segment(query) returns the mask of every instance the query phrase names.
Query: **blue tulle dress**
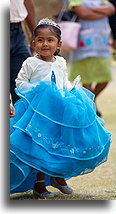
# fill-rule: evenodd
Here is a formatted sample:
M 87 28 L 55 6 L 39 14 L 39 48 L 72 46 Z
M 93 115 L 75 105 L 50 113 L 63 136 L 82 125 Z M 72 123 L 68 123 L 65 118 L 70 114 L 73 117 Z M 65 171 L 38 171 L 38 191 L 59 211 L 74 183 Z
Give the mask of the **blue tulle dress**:
M 92 172 L 96 167 L 107 160 L 107 158 L 111 141 L 111 133 L 104 128 L 104 121 L 96 115 L 96 109 L 94 101 L 94 95 L 89 91 L 81 86 L 76 86 L 70 91 L 64 89 L 58 90 L 54 82 L 44 82 L 37 80 L 32 81 L 32 82 L 24 84 L 15 90 L 21 99 L 16 102 L 15 107 L 16 114 L 14 118 L 11 118 L 10 125 L 11 125 L 10 146 L 10 183 L 11 193 L 19 192 L 23 192 L 33 188 L 37 173 L 40 171 L 46 173 L 45 180 L 46 185 L 50 185 L 50 180 L 51 176 L 62 177 L 66 179 L 76 176 Z

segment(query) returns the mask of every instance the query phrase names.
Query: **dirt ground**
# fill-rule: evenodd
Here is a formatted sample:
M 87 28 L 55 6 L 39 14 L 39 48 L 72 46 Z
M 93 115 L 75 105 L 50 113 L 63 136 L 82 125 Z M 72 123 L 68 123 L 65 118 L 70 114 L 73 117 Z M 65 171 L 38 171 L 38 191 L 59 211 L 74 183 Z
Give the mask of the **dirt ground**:
M 116 87 L 116 76 L 115 78 L 116 66 L 114 62 L 113 61 L 112 68 L 113 80 L 101 94 L 98 99 L 97 102 L 98 107 L 103 114 L 103 118 L 105 121 L 105 126 L 108 130 L 112 132 L 112 141 L 111 148 L 109 154 L 108 161 L 96 168 L 94 172 L 85 175 L 74 177 L 67 181 L 68 184 L 74 189 L 74 193 L 73 194 L 68 196 L 63 194 L 58 190 L 52 187 L 48 187 L 48 190 L 53 191 L 55 192 L 56 196 L 53 200 L 114 200 L 116 199 L 115 178 L 115 163 L 116 153 L 115 155 L 116 147 L 116 128 L 115 124 L 116 114 L 115 110 L 116 100 L 116 95 L 115 91 Z M 20 193 L 11 195 L 10 199 L 13 200 L 35 200 L 32 195 L 32 191 L 28 191 L 28 192 L 21 194 Z M 41 199 L 36 199 L 39 200 Z

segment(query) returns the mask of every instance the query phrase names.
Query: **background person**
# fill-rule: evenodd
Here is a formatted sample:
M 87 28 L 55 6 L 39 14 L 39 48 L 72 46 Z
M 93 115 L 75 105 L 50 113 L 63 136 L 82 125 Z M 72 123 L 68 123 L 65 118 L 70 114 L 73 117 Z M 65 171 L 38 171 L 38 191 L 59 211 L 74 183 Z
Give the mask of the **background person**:
M 23 62 L 27 57 L 31 56 L 31 52 L 26 41 L 24 33 L 22 26 L 22 21 L 26 20 L 31 33 L 32 33 L 36 25 L 35 10 L 34 5 L 32 0 L 10 0 L 10 91 L 12 99 L 13 105 L 19 98 L 14 91 L 15 87 L 15 80 Z
M 69 0 L 69 9 L 75 12 L 79 18 L 79 22 L 81 23 L 81 27 L 78 45 L 77 50 L 69 53 L 69 81 L 73 81 L 78 74 L 80 74 L 82 83 L 83 86 L 91 91 L 95 94 L 95 101 L 99 94 L 104 90 L 108 83 L 112 80 L 111 71 L 111 56 L 110 33 L 110 29 L 108 20 L 108 16 L 114 14 L 115 10 L 114 6 L 106 0 L 90 1 L 84 0 Z M 102 115 L 97 109 L 97 113 L 100 117 Z

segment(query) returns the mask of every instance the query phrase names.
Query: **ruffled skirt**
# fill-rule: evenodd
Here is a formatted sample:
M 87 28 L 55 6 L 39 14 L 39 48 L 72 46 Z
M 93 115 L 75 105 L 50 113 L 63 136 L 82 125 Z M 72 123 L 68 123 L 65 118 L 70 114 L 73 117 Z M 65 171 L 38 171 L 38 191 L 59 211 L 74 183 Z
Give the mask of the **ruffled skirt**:
M 37 173 L 40 171 L 46 173 L 45 180 L 46 185 L 50 185 L 50 176 L 62 177 L 66 179 L 91 172 L 102 163 L 107 160 L 107 158 L 111 141 L 111 133 L 104 128 L 104 121 L 96 115 L 96 109 L 94 101 L 94 95 L 86 89 L 80 86 L 74 88 L 70 91 L 57 89 L 54 83 L 44 82 L 37 80 L 24 84 L 17 89 L 16 88 L 16 93 L 22 98 L 14 105 L 16 113 L 15 117 L 10 119 L 11 132 L 10 137 L 10 181 L 11 193 L 18 192 L 23 192 L 33 188 Z

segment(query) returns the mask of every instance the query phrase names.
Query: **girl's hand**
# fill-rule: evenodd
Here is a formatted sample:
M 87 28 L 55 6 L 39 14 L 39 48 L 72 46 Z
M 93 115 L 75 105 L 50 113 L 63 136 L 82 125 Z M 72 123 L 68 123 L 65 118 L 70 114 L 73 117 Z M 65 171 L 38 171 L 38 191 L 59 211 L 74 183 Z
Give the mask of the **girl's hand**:
M 14 117 L 15 115 L 15 111 L 14 107 L 10 104 L 10 118 Z

